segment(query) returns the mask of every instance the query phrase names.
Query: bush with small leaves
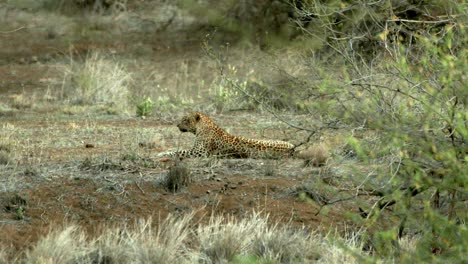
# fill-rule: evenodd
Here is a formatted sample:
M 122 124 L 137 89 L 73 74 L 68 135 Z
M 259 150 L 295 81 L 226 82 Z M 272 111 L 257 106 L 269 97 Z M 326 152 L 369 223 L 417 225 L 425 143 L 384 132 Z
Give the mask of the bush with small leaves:
M 137 104 L 136 109 L 137 107 L 136 112 L 137 116 L 141 117 L 145 117 L 151 115 L 154 109 L 155 105 L 151 98 L 147 96 L 146 96 Z

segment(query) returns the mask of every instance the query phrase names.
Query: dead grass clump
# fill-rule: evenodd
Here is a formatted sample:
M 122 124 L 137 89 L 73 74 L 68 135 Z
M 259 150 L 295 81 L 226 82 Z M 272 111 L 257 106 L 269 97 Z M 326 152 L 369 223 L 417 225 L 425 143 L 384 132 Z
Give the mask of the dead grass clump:
M 190 176 L 190 172 L 188 168 L 182 163 L 177 161 L 174 165 L 169 168 L 169 171 L 166 176 L 164 182 L 164 186 L 169 190 L 174 192 L 178 191 L 182 188 L 188 186 L 191 181 Z
M 197 231 L 197 238 L 200 245 L 200 256 L 204 263 L 227 263 L 233 260 L 236 256 L 241 255 L 246 253 L 254 237 L 255 231 L 261 223 L 259 218 L 245 219 L 239 222 L 234 218 L 226 219 L 222 217 L 216 217 L 212 216 L 208 225 L 199 227 Z
M 398 242 L 399 248 L 403 250 L 405 252 L 410 256 L 417 253 L 417 243 L 420 242 L 421 237 L 416 235 L 407 235 L 400 238 L 399 238 Z
M 76 226 L 72 225 L 65 228 L 51 231 L 48 235 L 41 239 L 34 245 L 32 249 L 26 252 L 26 257 L 27 261 L 24 263 L 83 263 L 89 252 L 90 248 L 86 242 L 84 232 Z
M 40 172 L 38 167 L 32 166 L 33 165 L 28 165 L 24 168 L 23 175 L 26 176 L 33 177 L 39 175 Z
M 13 160 L 11 156 L 11 153 L 3 150 L 0 150 L 0 165 L 7 165 L 11 163 L 12 163 Z
M 63 67 L 63 82 L 60 97 L 67 99 L 69 103 L 80 105 L 88 105 L 92 106 L 98 104 L 110 106 L 123 112 L 126 112 L 128 108 L 130 92 L 128 86 L 132 79 L 130 73 L 119 63 L 98 53 L 93 53 L 86 58 L 85 63 L 76 62 L 72 60 L 70 64 Z
M 263 217 L 254 212 L 250 217 L 238 221 L 234 218 L 212 217 L 208 225 L 199 227 L 196 234 L 200 245 L 200 258 L 205 263 L 228 263 L 240 256 L 252 256 L 266 263 L 309 263 L 319 257 L 319 249 L 315 243 L 316 240 L 314 236 L 305 233 L 305 230 L 295 230 L 287 225 L 281 227 L 277 224 L 271 226 L 268 222 L 268 217 Z
M 265 162 L 263 165 L 263 171 L 265 176 L 274 176 L 277 172 L 277 164 L 272 161 L 268 161 L 270 160 L 266 161 Z
M 349 234 L 345 237 L 342 237 L 337 234 L 331 234 L 321 239 L 321 257 L 318 263 L 360 263 L 365 262 L 368 253 L 363 250 L 363 242 L 360 238 L 362 234 L 358 232 Z
M 297 157 L 304 160 L 304 165 L 307 166 L 313 166 L 317 167 L 324 166 L 330 158 L 330 154 L 328 148 L 324 145 L 326 144 L 316 144 L 304 150 L 299 152 L 297 155 Z
M 11 250 L 11 249 L 4 247 L 2 246 L 4 245 L 0 245 L 0 263 L 9 263 L 10 258 L 9 253 Z
M 155 228 L 153 226 L 152 220 L 140 221 L 132 227 L 123 226 L 116 228 L 107 228 L 101 235 L 94 239 L 87 237 L 82 229 L 73 225 L 52 231 L 46 236 L 38 241 L 25 255 L 24 263 L 145 263 L 182 263 L 187 259 L 186 239 L 190 233 L 188 224 L 194 215 L 189 214 L 181 218 L 177 218 L 170 215 Z M 0 250 L 0 258 L 2 253 Z
M 0 103 L 0 117 L 12 117 L 16 115 L 16 111 L 5 105 Z
M 23 110 L 32 108 L 34 104 L 34 100 L 35 100 L 34 96 L 28 95 L 30 96 L 26 96 L 23 94 L 19 94 L 21 95 L 16 95 L 11 97 L 12 100 L 11 105 L 14 108 L 19 110 Z
M 288 226 L 270 225 L 267 222 L 267 218 L 261 218 L 261 224 L 258 229 L 255 230 L 256 234 L 252 242 L 252 254 L 273 263 L 309 263 L 316 260 L 320 257 L 320 250 L 317 245 L 318 237 L 306 230 L 294 230 Z
M 11 153 L 12 149 L 12 148 L 11 144 L 5 143 L 0 143 L 0 151 L 5 151 L 3 152 Z
M 179 218 L 170 215 L 156 227 L 154 227 L 151 219 L 145 221 L 141 220 L 132 227 L 123 227 L 107 229 L 103 234 L 93 242 L 95 249 L 92 255 L 94 259 L 93 263 L 182 263 L 186 257 L 186 250 L 185 246 L 186 240 L 189 235 L 189 223 L 192 218 L 193 214 L 189 214 Z

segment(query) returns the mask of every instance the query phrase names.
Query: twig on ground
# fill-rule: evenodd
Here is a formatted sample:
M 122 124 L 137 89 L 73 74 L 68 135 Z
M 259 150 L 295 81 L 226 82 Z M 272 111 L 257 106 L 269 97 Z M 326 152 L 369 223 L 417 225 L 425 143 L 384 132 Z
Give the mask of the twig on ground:
M 25 28 L 27 27 L 24 26 L 20 27 L 16 29 L 8 31 L 0 31 L 1 34 L 8 34 L 16 32 L 23 29 L 27 29 Z
M 144 190 L 142 189 L 136 179 L 135 182 L 135 183 L 139 190 L 144 194 L 145 194 Z M 140 174 L 140 178 L 142 178 L 142 174 L 140 171 L 139 176 Z

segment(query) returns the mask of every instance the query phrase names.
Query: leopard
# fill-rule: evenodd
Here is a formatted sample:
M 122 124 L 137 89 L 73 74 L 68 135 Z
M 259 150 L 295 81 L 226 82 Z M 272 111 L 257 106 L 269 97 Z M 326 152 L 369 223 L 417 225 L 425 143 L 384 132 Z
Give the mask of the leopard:
M 106 12 L 106 11 L 112 13 L 119 13 L 127 11 L 127 0 L 74 0 L 73 2 L 75 5 L 83 8 L 97 14 L 102 14 Z
M 295 146 L 289 142 L 278 140 L 270 140 L 252 139 L 239 136 L 234 136 L 227 132 L 216 124 L 206 115 L 200 112 L 193 112 L 185 115 L 177 125 L 178 129 L 183 133 L 187 132 L 195 134 L 195 140 L 192 148 L 190 149 L 159 153 L 158 157 L 176 157 L 180 159 L 188 158 L 207 157 L 214 156 L 218 157 L 239 158 L 264 158 L 293 157 Z

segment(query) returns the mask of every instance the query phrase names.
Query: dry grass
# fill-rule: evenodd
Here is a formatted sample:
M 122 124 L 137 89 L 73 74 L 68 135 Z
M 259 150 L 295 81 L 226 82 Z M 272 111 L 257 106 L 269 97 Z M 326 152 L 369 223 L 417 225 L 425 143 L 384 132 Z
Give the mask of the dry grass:
M 95 52 L 88 56 L 83 64 L 72 60 L 69 65 L 65 65 L 62 69 L 63 75 L 63 80 L 62 89 L 59 96 L 68 100 L 71 104 L 86 105 L 92 105 L 101 104 L 113 107 L 123 112 L 128 111 L 130 93 L 128 87 L 132 79 L 131 74 L 119 63 L 112 59 Z
M 15 262 L 30 263 L 91 263 L 83 261 L 91 251 L 92 247 L 86 243 L 86 236 L 80 228 L 74 225 L 62 228 L 56 228 L 47 235 L 39 240 L 33 247 L 24 254 L 24 260 L 16 259 Z M 5 252 L 4 255 L 8 255 Z M 1 263 L 7 263 L 6 261 Z
M 317 166 L 315 167 L 323 166 L 327 163 L 330 158 L 330 153 L 326 145 L 324 144 L 316 144 L 304 150 L 299 152 L 296 157 L 303 159 L 305 163 L 306 166 Z
M 32 96 L 27 96 L 23 94 L 19 94 L 12 97 L 12 101 L 11 106 L 16 109 L 22 110 L 27 109 L 29 109 L 33 107 L 35 98 Z
M 306 230 L 296 230 L 292 229 L 287 226 L 269 225 L 268 224 L 265 218 L 260 218 L 261 223 L 260 228 L 256 229 L 255 237 L 252 243 L 252 253 L 255 255 L 272 262 L 279 263 L 307 263 L 320 257 L 320 252 L 317 246 L 318 237 L 316 234 Z
M 1 151 L 5 152 L 10 153 L 12 149 L 12 144 L 8 142 L 8 139 L 6 139 L 6 136 L 2 136 L 5 137 L 1 142 L 0 140 L 0 151 Z
M 191 181 L 189 169 L 182 163 L 180 162 L 176 162 L 175 164 L 170 167 L 168 172 L 164 180 L 164 186 L 169 190 L 174 192 L 178 191 L 182 188 L 188 186 Z
M 0 165 L 7 165 L 11 163 L 12 161 L 12 157 L 11 159 L 10 153 L 9 153 L 5 151 L 0 151 Z
M 0 104 L 0 117 L 11 117 L 15 115 L 16 113 L 14 109 L 12 109 L 8 106 L 1 103 Z
M 189 223 L 192 218 L 191 213 L 181 218 L 173 216 L 169 216 L 156 227 L 153 227 L 152 219 L 146 220 L 142 220 L 132 227 L 121 227 L 108 229 L 99 237 L 94 242 L 95 246 L 94 250 L 97 263 L 101 263 L 105 260 L 111 263 L 180 263 L 186 259 L 186 245 L 189 234 Z
M 1 138 L 0 139 L 0 165 L 7 165 L 12 163 L 14 159 L 13 146 L 12 142 L 10 142 L 10 135 L 8 134 L 3 134 L 5 135 L 0 134 Z
M 262 169 L 265 176 L 275 176 L 276 172 L 277 174 L 278 164 L 274 161 L 270 160 L 266 160 L 262 166 Z
M 120 227 L 107 228 L 101 235 L 96 238 L 92 239 L 86 236 L 83 230 L 77 226 L 73 225 L 59 229 L 55 229 L 50 233 L 38 241 L 25 255 L 24 263 L 144 263 L 181 263 L 186 257 L 185 243 L 189 234 L 188 223 L 193 216 L 189 214 L 180 219 L 170 216 L 160 223 L 157 229 L 153 227 L 151 219 L 144 221 L 143 220 L 131 227 L 124 226 Z M 6 255 L 5 250 L 0 252 Z
M 9 260 L 8 251 L 6 248 L 0 248 L 0 263 L 8 263 Z
M 357 263 L 365 257 L 357 235 L 344 239 L 329 235 L 324 237 L 316 233 L 294 228 L 288 225 L 271 224 L 267 217 L 262 217 L 259 213 L 254 213 L 242 220 L 212 216 L 208 224 L 202 225 L 195 229 L 191 228 L 192 214 L 188 214 L 181 217 L 169 216 L 155 227 L 152 220 L 142 220 L 131 226 L 107 227 L 95 238 L 88 237 L 79 226 L 71 225 L 61 228 L 55 229 L 41 239 L 19 259 L 14 260 L 23 263 L 178 263 L 230 263 L 250 258 L 258 263 Z M 11 261 L 8 250 L 3 247 L 0 251 L 0 260 Z
M 200 226 L 197 231 L 198 242 L 200 245 L 200 253 L 204 263 L 226 263 L 233 260 L 236 256 L 246 252 L 251 244 L 252 235 L 260 223 L 254 219 L 251 221 L 246 220 L 238 222 L 234 219 L 225 220 L 223 217 L 212 217 L 208 226 Z
M 401 249 L 409 255 L 411 255 L 417 253 L 417 249 L 416 249 L 418 241 L 419 243 L 420 237 L 421 236 L 412 236 L 406 235 L 398 240 L 399 245 L 400 249 Z
M 260 214 L 254 213 L 248 217 L 239 221 L 233 219 L 226 219 L 222 217 L 212 217 L 209 225 L 199 227 L 196 234 L 200 245 L 200 253 L 204 263 L 229 263 L 241 256 L 251 256 L 262 263 L 308 263 L 329 257 L 322 253 L 327 247 L 334 246 L 317 234 L 303 229 L 295 229 L 287 225 L 270 224 L 267 217 L 262 217 Z
M 61 229 L 56 229 L 36 243 L 32 249 L 26 253 L 26 263 L 76 263 L 84 259 L 91 249 L 90 245 L 86 244 L 86 237 L 83 231 L 76 226 L 72 225 Z
M 362 263 L 367 255 L 367 252 L 363 252 L 363 247 L 362 243 L 360 239 L 360 233 L 355 233 L 353 234 L 348 234 L 348 236 L 344 238 L 339 235 L 335 234 L 330 234 L 322 240 L 323 246 L 322 245 L 321 258 L 316 262 L 321 263 Z

